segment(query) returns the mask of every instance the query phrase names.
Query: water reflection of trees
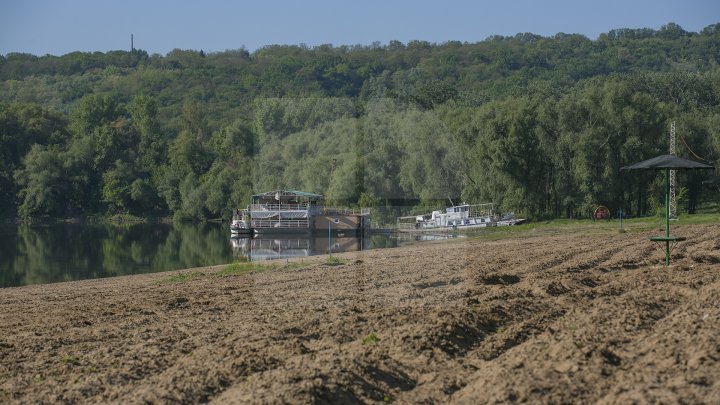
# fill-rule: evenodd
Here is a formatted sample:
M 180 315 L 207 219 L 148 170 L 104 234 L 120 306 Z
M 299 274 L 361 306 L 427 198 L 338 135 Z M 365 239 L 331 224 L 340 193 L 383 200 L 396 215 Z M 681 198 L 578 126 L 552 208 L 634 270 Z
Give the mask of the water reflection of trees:
M 327 253 L 328 240 L 321 235 L 305 241 L 304 248 L 299 250 L 300 245 L 281 240 L 248 239 L 243 245 L 236 240 L 235 258 L 227 227 L 216 223 L 185 223 L 155 224 L 108 225 L 66 224 L 47 226 L 0 226 L 0 287 L 34 284 L 164 271 L 226 263 L 239 259 L 250 260 L 251 250 L 257 250 L 252 256 L 256 260 Z M 397 239 L 386 235 L 373 235 L 364 239 L 332 237 L 333 253 L 379 248 L 396 247 L 398 243 Z
M 98 277 L 102 275 L 102 258 L 98 251 L 98 246 L 104 236 L 103 230 L 96 227 L 86 227 L 75 224 L 43 227 L 24 225 L 18 226 L 16 256 L 13 267 L 16 273 L 23 275 L 21 284 L 33 284 L 55 282 Z
M 151 266 L 153 271 L 162 271 L 166 270 L 210 265 L 229 262 L 232 260 L 232 251 L 229 239 L 229 230 L 222 226 L 209 223 L 201 224 L 179 223 L 173 225 L 164 241 L 157 248 Z
M 398 242 L 397 238 L 391 238 L 386 235 L 372 235 L 370 239 L 368 248 L 372 249 L 383 248 L 390 248 L 398 246 Z
M 13 226 L 0 226 L 0 286 L 4 286 L 19 285 L 22 278 L 18 271 L 15 269 L 14 264 L 16 256 L 16 252 L 17 228 Z
M 92 225 L 66 224 L 40 227 L 25 225 L 3 227 L 0 233 L 0 286 L 13 286 L 27 284 L 34 284 L 162 271 L 231 262 L 232 256 L 227 230 L 221 224 L 202 224 L 180 223 L 175 224 Z

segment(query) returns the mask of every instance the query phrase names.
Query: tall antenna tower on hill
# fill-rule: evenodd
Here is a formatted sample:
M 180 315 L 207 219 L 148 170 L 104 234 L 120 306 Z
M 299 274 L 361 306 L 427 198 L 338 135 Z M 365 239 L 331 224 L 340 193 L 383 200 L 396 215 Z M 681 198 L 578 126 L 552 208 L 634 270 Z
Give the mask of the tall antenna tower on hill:
M 671 169 L 669 173 L 670 177 L 669 182 L 670 183 L 669 202 L 669 218 L 677 219 L 676 188 L 676 171 Z M 672 121 L 671 125 L 670 136 L 669 153 L 674 156 L 676 152 L 675 148 L 676 138 L 676 130 L 675 121 Z

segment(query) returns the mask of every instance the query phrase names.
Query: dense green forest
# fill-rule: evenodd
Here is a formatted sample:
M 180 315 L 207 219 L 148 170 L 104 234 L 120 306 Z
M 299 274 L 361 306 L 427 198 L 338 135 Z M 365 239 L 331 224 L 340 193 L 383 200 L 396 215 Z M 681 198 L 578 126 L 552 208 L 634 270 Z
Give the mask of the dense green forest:
M 137 50 L 38 56 L 14 53 L 0 57 L 0 210 L 4 216 L 30 217 L 126 213 L 139 216 L 172 216 L 179 219 L 228 218 L 232 208 L 245 206 L 251 194 L 282 187 L 324 194 L 334 204 L 373 206 L 413 206 L 423 209 L 460 201 L 496 203 L 500 209 L 535 218 L 587 216 L 598 203 L 636 215 L 654 214 L 661 203 L 663 178 L 656 172 L 621 172 L 619 167 L 668 152 L 670 122 L 677 122 L 678 156 L 715 163 L 720 156 L 720 23 L 694 34 L 671 22 L 660 29 L 617 29 L 591 40 L 578 34 L 494 36 L 476 43 L 411 41 L 365 46 L 268 46 L 251 53 L 243 49 L 214 53 L 176 49 L 164 56 Z M 701 204 L 719 200 L 718 187 L 702 183 L 715 173 L 681 173 L 679 177 L 680 208 L 693 213 Z

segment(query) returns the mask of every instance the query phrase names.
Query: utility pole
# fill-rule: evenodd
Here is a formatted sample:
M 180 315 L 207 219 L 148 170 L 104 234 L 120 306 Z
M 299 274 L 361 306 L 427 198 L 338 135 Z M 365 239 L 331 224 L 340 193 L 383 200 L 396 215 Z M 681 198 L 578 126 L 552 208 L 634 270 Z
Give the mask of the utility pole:
M 134 53 L 134 41 L 133 34 L 131 34 L 131 49 L 130 51 L 132 56 Z
M 676 191 L 676 170 L 670 170 L 669 175 L 669 180 L 670 184 L 669 189 L 669 218 L 677 219 Z M 672 121 L 671 126 L 670 136 L 669 153 L 674 156 L 676 152 L 675 148 L 676 138 L 676 128 L 675 121 Z

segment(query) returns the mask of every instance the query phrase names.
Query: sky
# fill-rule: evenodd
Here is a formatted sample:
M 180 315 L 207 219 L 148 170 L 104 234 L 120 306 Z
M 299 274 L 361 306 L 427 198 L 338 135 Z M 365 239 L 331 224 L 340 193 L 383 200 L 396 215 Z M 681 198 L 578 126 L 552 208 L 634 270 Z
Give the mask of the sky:
M 128 50 L 133 33 L 135 48 L 164 55 L 176 48 L 212 52 L 244 48 L 252 52 L 264 46 L 276 44 L 335 45 L 369 45 L 375 42 L 422 40 L 437 43 L 449 41 L 477 42 L 493 35 L 514 35 L 523 31 L 550 37 L 558 33 L 579 33 L 595 40 L 599 34 L 618 28 L 659 28 L 669 22 L 677 23 L 688 31 L 699 32 L 706 26 L 720 22 L 720 0 L 495 0 L 491 1 L 363 0 L 348 1 L 340 0 L 256 0 L 252 1 L 210 0 L 0 0 L 0 54 L 5 55 L 11 52 L 60 55 L 75 51 L 93 51 Z

